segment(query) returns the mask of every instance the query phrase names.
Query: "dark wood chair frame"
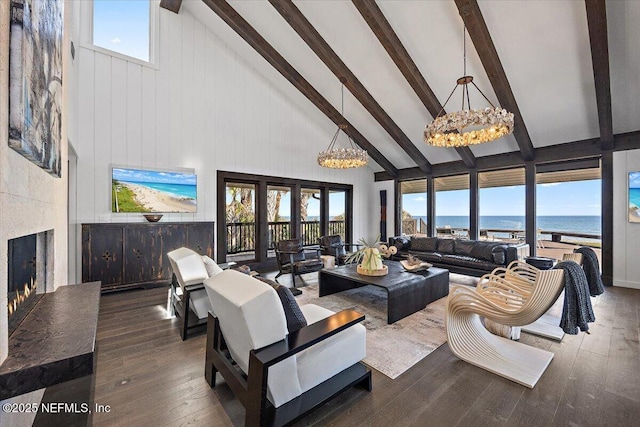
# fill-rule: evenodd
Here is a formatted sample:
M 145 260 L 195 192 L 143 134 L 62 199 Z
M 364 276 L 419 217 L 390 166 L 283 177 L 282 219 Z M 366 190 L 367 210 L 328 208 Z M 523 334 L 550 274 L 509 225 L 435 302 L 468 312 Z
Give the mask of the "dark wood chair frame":
M 291 424 L 347 389 L 356 386 L 371 392 L 372 388 L 371 370 L 361 362 L 355 364 L 276 409 L 267 398 L 267 383 L 269 367 L 318 343 L 364 320 L 365 316 L 352 310 L 344 310 L 329 317 L 307 326 L 288 335 L 286 339 L 260 349 L 250 351 L 248 372 L 246 376 L 233 360 L 230 355 L 220 328 L 218 319 L 210 312 L 208 317 L 206 351 L 205 377 L 210 387 L 215 387 L 217 371 L 221 373 L 227 384 L 246 409 L 245 426 L 279 426 Z
M 316 258 L 320 259 L 321 249 L 319 246 L 303 247 L 301 251 L 286 251 L 278 250 L 276 244 L 276 259 L 279 270 L 278 274 L 275 276 L 275 280 L 283 274 L 291 274 L 293 285 L 292 293 L 297 296 L 302 292 L 296 288 L 296 284 L 295 277 L 296 275 L 300 276 L 301 275 L 296 266 L 296 261 L 294 261 L 294 256 L 302 252 L 306 253 L 314 251 L 316 252 Z M 282 264 L 281 262 L 279 254 L 289 255 L 290 263 Z M 323 268 L 321 267 L 315 270 L 316 272 Z M 312 271 L 308 271 L 304 273 L 313 272 L 314 271 Z
M 318 240 L 318 244 L 322 255 L 330 255 L 336 257 L 336 265 L 342 265 L 344 264 L 340 258 L 347 257 L 352 254 L 348 252 L 346 248 L 350 248 L 351 251 L 359 249 L 362 245 L 358 243 L 349 243 L 343 242 L 330 246 L 325 246 L 321 244 L 321 239 L 325 236 L 321 236 Z M 345 254 L 341 256 L 336 256 L 337 248 L 345 249 Z M 387 242 L 381 242 L 386 243 Z
M 207 324 L 207 318 L 200 319 L 194 314 L 190 308 L 190 294 L 192 292 L 204 289 L 204 284 L 201 283 L 189 285 L 184 287 L 182 296 L 178 299 L 177 291 L 180 287 L 175 274 L 173 274 L 171 284 L 171 302 L 174 312 L 178 314 L 182 321 L 180 328 L 181 337 L 183 341 L 187 339 L 189 330 L 199 328 L 206 324 Z

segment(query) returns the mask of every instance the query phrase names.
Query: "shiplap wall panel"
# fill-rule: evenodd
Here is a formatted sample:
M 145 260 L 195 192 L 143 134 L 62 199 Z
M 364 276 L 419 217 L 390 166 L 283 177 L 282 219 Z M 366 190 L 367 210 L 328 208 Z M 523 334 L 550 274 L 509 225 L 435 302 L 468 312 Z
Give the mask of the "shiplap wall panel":
M 110 75 L 111 71 L 111 58 L 106 55 L 98 55 L 94 56 L 95 72 L 94 90 L 95 92 L 94 109 L 94 136 L 95 140 L 94 149 L 94 155 L 95 159 L 110 159 L 112 155 L 111 150 L 111 81 Z M 96 168 L 94 171 L 93 183 L 94 181 L 94 203 L 99 203 L 100 200 L 109 200 L 110 185 L 108 184 L 110 179 L 110 168 Z
M 184 10 L 178 15 L 161 10 L 158 68 L 147 67 L 86 48 L 80 47 L 78 169 L 78 222 L 121 221 L 144 221 L 140 214 L 112 214 L 110 206 L 110 166 L 114 164 L 132 167 L 163 168 L 194 168 L 198 176 L 198 212 L 194 214 L 166 214 L 162 221 L 216 220 L 216 171 L 221 170 L 354 184 L 354 238 L 371 235 L 377 231 L 378 202 L 370 198 L 374 172 L 370 169 L 337 171 L 320 168 L 316 163 L 316 153 L 326 148 L 336 127 L 295 90 L 278 91 L 262 74 L 271 72 L 267 63 L 261 60 L 265 70 L 256 70 L 241 59 L 207 27 L 188 11 Z
M 127 62 L 120 59 L 111 57 L 111 79 L 112 83 L 111 88 L 111 142 L 112 148 L 111 161 L 117 165 L 127 165 L 127 135 L 126 131 L 127 113 L 126 96 L 128 88 L 127 85 Z M 102 55 L 101 53 L 95 53 L 96 57 Z
M 157 109 L 156 90 L 157 85 L 156 82 L 157 71 L 148 67 L 142 67 L 142 77 L 141 98 L 142 102 L 141 121 L 142 127 L 141 144 L 142 166 L 146 166 L 147 163 L 153 165 L 157 164 L 156 157 L 156 142 L 157 138 L 156 119 Z
M 75 144 L 76 152 L 83 162 L 78 162 L 77 167 L 78 176 L 77 185 L 77 211 L 88 218 L 97 218 L 96 207 L 97 202 L 94 198 L 95 183 L 94 178 L 95 163 L 94 156 L 95 141 L 94 136 L 94 76 L 94 55 L 92 51 L 80 49 L 77 59 L 81 68 L 78 74 L 78 102 L 79 106 L 77 110 L 78 130 L 78 139 Z
M 141 146 L 142 130 L 141 122 L 142 116 L 142 65 L 129 62 L 127 65 L 127 80 L 126 104 L 127 118 L 126 122 L 127 142 L 127 165 L 142 166 L 142 150 Z

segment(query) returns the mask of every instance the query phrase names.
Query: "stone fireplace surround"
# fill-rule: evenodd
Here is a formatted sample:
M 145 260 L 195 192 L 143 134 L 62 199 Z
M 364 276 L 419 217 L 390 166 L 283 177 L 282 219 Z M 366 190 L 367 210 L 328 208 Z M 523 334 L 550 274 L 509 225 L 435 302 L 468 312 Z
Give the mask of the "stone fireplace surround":
M 60 286 L 68 284 L 67 253 L 68 204 L 67 127 L 69 108 L 63 110 L 62 163 L 62 179 L 53 177 L 13 150 L 8 145 L 8 102 L 0 102 L 0 367 L 8 355 L 7 289 L 8 239 L 49 230 L 54 230 L 53 242 L 50 246 L 53 260 L 49 262 L 49 279 L 47 293 Z M 0 0 L 0 100 L 8 100 L 8 90 L 9 10 L 10 2 Z M 67 49 L 64 60 L 63 102 L 65 107 L 69 107 L 69 80 L 72 75 L 72 64 Z M 42 395 L 42 390 L 16 397 L 14 402 L 39 402 Z M 30 424 L 26 417 L 11 417 L 7 414 L 3 414 L 3 424 L 14 425 Z M 69 32 L 65 30 L 65 46 L 69 46 Z M 70 8 L 65 8 L 65 20 Z

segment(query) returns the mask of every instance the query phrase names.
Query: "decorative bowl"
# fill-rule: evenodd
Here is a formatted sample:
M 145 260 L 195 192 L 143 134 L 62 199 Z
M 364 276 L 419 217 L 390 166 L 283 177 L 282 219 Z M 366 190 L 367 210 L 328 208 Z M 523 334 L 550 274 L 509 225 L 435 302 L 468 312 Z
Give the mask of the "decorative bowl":
M 144 214 L 143 216 L 150 222 L 157 222 L 164 216 L 161 214 Z
M 415 272 L 419 271 L 426 270 L 431 267 L 432 267 L 432 264 L 425 262 L 415 263 L 411 263 L 407 260 L 401 260 L 400 263 L 405 269 L 407 271 L 411 272 Z
M 383 276 L 388 274 L 388 267 L 384 264 L 382 269 L 372 270 L 370 270 L 362 268 L 361 264 L 358 264 L 356 270 L 358 274 L 369 276 Z

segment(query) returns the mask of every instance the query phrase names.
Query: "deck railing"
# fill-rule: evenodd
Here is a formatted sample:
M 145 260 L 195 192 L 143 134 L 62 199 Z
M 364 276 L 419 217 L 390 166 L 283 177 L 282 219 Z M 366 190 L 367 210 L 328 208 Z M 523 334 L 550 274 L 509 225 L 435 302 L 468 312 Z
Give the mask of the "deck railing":
M 226 224 L 227 238 L 227 254 L 235 254 L 245 252 L 255 251 L 255 236 L 256 228 L 254 222 L 235 222 Z M 291 238 L 292 227 L 290 222 L 268 222 L 268 249 L 273 250 L 277 241 Z M 317 245 L 317 239 L 321 236 L 320 221 L 301 221 L 301 236 L 304 246 Z M 329 222 L 329 235 L 338 234 L 345 240 L 346 225 L 344 220 L 333 220 Z

